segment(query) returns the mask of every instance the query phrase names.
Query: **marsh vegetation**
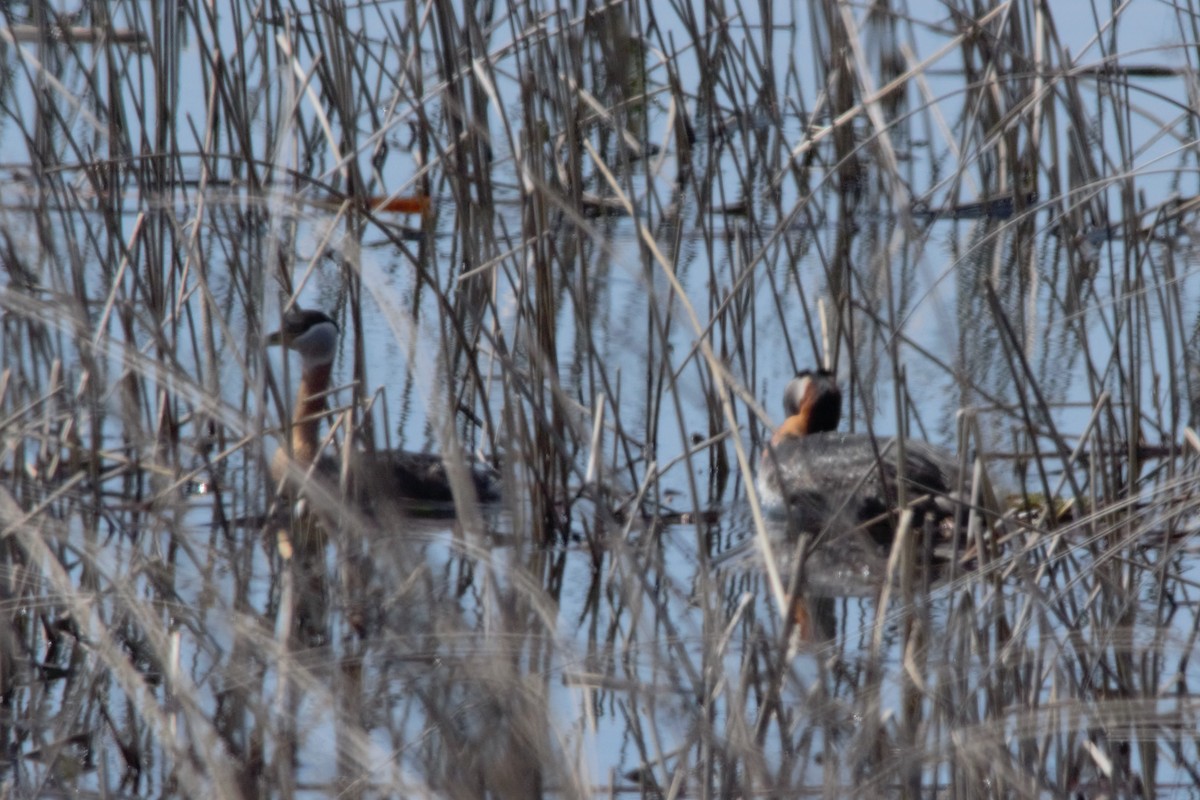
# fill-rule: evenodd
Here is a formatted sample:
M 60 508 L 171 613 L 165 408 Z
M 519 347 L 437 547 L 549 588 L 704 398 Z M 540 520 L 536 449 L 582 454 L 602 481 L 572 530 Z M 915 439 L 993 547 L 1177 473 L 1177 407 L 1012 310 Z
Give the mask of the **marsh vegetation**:
M 261 2 L 2 4 L 0 12 L 0 652 L 0 793 L 4 796 L 350 797 L 1149 796 L 1200 792 L 1194 654 L 1200 623 L 1195 532 L 1200 288 L 1196 260 L 1200 11 L 1194 5 L 906 4 L 641 3 Z M 812 538 L 782 535 L 760 514 L 752 474 L 795 371 L 821 363 L 839 375 L 851 430 L 924 439 L 960 453 L 978 497 L 958 548 L 939 571 L 921 569 L 921 531 L 906 529 L 887 553 L 854 553 L 833 530 Z M 494 462 L 505 485 L 500 502 L 374 512 L 331 491 L 297 504 L 270 479 L 269 462 L 286 439 L 297 366 L 264 345 L 291 303 L 329 312 L 341 333 L 324 431 L 338 448 L 478 453 Z

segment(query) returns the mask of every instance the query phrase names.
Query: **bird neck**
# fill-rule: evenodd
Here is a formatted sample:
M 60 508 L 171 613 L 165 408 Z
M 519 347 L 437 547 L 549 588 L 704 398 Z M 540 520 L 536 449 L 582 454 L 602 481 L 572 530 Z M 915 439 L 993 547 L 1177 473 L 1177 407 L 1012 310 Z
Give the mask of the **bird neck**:
M 772 437 L 772 445 L 777 445 L 789 438 L 805 436 L 808 432 L 810 421 L 810 411 L 809 407 L 804 407 L 796 414 L 787 418 L 780 426 Z
M 332 362 L 313 366 L 308 366 L 303 370 L 294 409 L 291 433 L 292 455 L 295 462 L 302 466 L 310 466 L 316 459 L 320 449 L 319 427 L 322 416 L 327 409 L 326 392 L 330 385 Z

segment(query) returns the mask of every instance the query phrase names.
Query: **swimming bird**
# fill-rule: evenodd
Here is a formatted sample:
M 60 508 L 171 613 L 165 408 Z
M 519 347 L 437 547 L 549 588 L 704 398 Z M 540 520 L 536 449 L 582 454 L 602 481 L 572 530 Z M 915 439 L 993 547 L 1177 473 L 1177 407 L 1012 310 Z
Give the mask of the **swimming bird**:
M 315 465 L 314 474 L 336 488 L 341 466 L 338 459 L 321 454 L 320 423 L 327 410 L 326 394 L 329 390 L 339 334 L 338 324 L 323 311 L 293 307 L 284 314 L 282 328 L 267 337 L 267 345 L 281 345 L 298 353 L 301 359 L 301 378 L 291 422 L 291 463 L 302 473 Z M 357 492 L 372 504 L 395 501 L 425 501 L 444 503 L 454 500 L 454 485 L 444 459 L 440 454 L 395 450 L 370 453 L 355 452 L 349 471 Z M 500 498 L 499 475 L 490 465 L 464 457 L 468 477 L 478 499 L 491 502 Z M 279 483 L 290 473 L 287 448 L 280 448 L 271 462 L 271 476 Z
M 762 455 L 756 486 L 765 509 L 773 516 L 784 517 L 799 531 L 818 533 L 827 529 L 834 533 L 864 527 L 879 544 L 888 544 L 894 536 L 895 524 L 888 518 L 898 505 L 901 448 L 895 438 L 835 432 L 841 415 L 841 393 L 834 375 L 826 370 L 802 371 L 784 389 L 785 420 Z M 950 498 L 958 483 L 958 463 L 952 455 L 925 442 L 906 438 L 904 442 L 903 482 L 906 503 L 912 504 L 920 519 L 927 515 L 942 519 L 954 516 L 957 503 Z

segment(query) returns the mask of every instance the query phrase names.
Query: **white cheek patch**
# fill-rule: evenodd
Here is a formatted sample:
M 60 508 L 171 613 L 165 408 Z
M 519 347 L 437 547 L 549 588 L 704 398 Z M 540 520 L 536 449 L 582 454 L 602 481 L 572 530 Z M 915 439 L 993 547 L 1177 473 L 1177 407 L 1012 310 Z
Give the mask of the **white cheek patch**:
M 793 378 L 786 387 L 784 400 L 785 412 L 789 414 L 799 413 L 803 406 L 809 391 L 812 378 L 807 375 L 801 378 Z
M 338 328 L 333 322 L 321 322 L 311 327 L 303 334 L 293 339 L 290 346 L 300 354 L 306 367 L 322 366 L 332 362 L 335 355 L 338 336 Z

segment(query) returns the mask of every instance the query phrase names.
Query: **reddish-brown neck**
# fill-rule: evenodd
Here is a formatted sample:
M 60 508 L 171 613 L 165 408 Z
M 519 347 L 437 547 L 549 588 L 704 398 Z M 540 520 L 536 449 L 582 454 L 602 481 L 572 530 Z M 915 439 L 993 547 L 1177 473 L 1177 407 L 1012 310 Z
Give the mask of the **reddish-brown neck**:
M 293 415 L 291 438 L 293 459 L 299 466 L 306 467 L 311 465 L 317 458 L 320 448 L 319 428 L 321 419 L 327 409 L 325 394 L 329 387 L 331 378 L 332 362 L 322 365 L 306 368 L 302 374 Z
M 809 427 L 810 406 L 806 403 L 798 413 L 787 418 L 780 426 L 772 437 L 771 445 L 777 445 L 786 439 L 792 437 L 801 437 L 807 435 Z

